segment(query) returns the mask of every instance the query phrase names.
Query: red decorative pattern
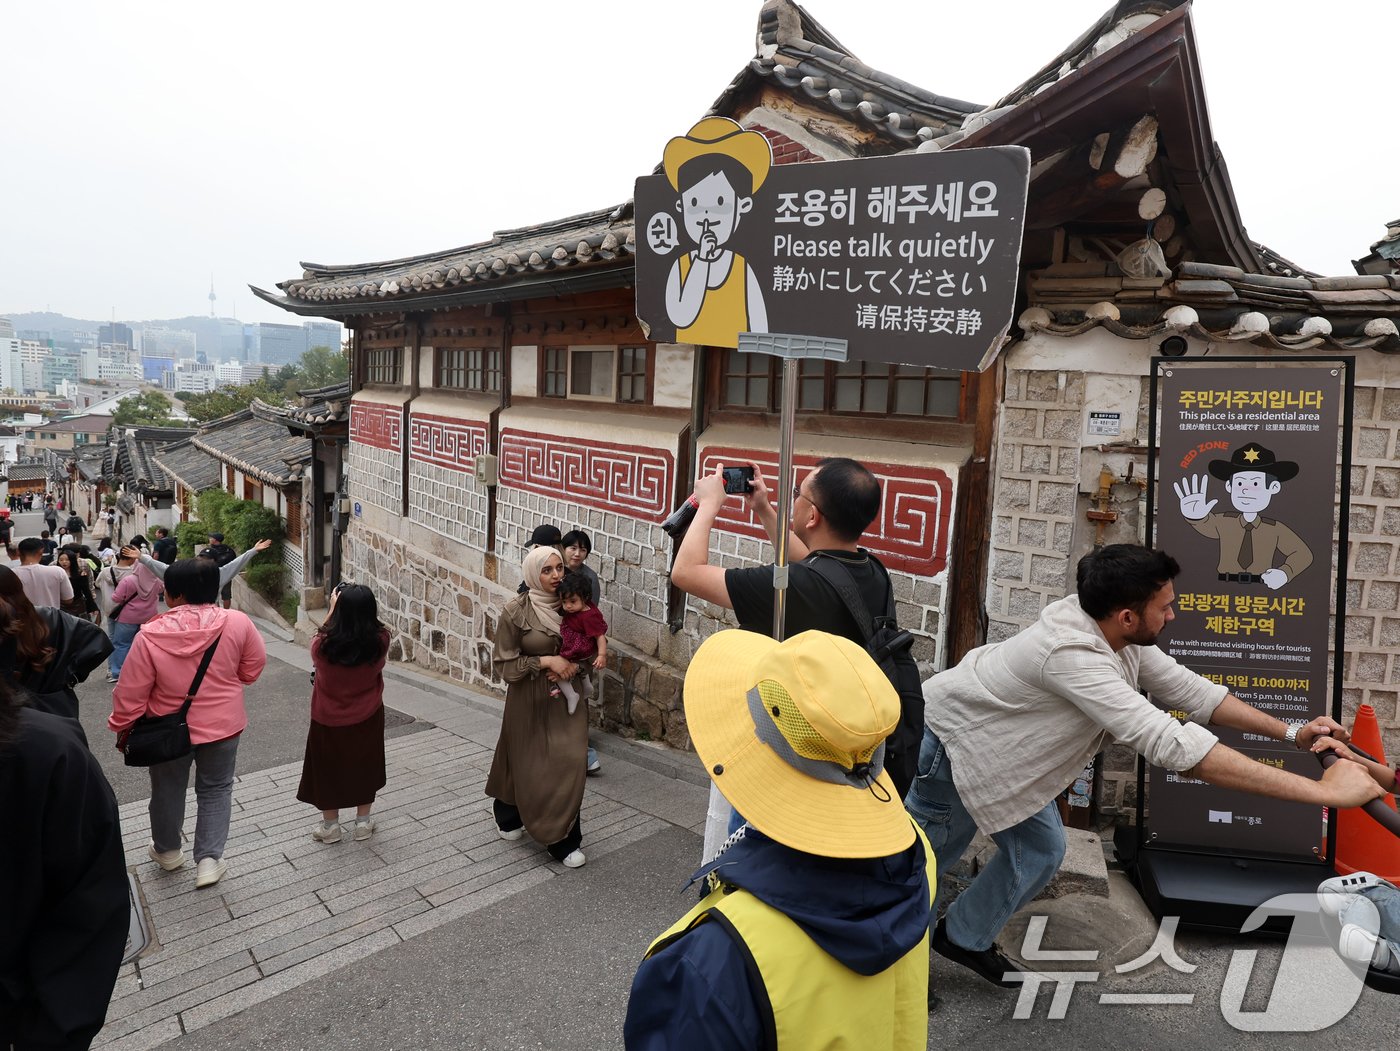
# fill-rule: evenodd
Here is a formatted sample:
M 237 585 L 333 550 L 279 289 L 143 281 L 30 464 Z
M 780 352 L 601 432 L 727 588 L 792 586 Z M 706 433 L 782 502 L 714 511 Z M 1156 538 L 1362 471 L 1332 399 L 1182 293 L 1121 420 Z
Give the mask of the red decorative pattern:
M 410 418 L 410 454 L 413 459 L 451 469 L 469 473 L 473 472 L 475 457 L 487 452 L 487 431 L 484 422 L 426 414 L 413 413 Z
M 501 433 L 499 469 L 500 484 L 645 520 L 660 521 L 672 508 L 674 458 L 670 451 L 508 429 Z
M 402 451 L 401 436 L 403 409 L 399 406 L 360 401 L 354 401 L 351 406 L 350 423 L 350 437 L 352 442 L 364 444 L 394 452 Z
M 865 462 L 882 484 L 881 516 L 863 539 L 861 545 L 878 554 L 887 567 L 921 575 L 934 575 L 946 568 L 953 490 L 952 481 L 938 468 L 874 462 Z M 712 473 L 721 465 L 757 464 L 776 504 L 777 494 L 778 457 L 770 451 L 709 447 L 701 456 L 701 473 Z M 761 527 L 736 499 L 730 499 L 715 522 L 718 528 L 759 539 L 767 539 Z M 794 476 L 789 488 L 814 467 L 820 457 L 794 456 Z

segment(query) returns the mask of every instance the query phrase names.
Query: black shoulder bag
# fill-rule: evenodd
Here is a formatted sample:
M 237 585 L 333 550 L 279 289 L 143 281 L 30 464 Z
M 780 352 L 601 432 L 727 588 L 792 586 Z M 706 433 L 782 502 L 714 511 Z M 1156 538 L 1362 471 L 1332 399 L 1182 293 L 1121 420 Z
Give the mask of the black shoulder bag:
M 872 658 L 885 674 L 900 696 L 901 710 L 900 722 L 886 742 L 885 766 L 901 798 L 908 791 L 915 775 L 924 722 L 924 701 L 917 663 L 910 652 L 914 636 L 898 626 L 892 584 L 885 566 L 872 554 L 864 552 L 886 583 L 886 602 L 883 614 L 873 614 L 857 587 L 854 577 L 840 559 L 818 552 L 804 562 L 837 591 L 861 634 L 861 641 Z
M 146 767 L 184 757 L 193 750 L 187 722 L 188 711 L 218 646 L 221 636 L 217 636 L 204 652 L 200 664 L 179 711 L 161 716 L 143 715 L 132 724 L 122 745 L 125 764 L 129 766 Z

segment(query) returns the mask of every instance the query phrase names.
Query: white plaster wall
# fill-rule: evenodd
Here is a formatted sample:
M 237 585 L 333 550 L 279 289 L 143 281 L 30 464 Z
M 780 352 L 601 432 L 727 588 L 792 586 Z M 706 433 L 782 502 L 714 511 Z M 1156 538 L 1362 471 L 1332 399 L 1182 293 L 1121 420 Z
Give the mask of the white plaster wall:
M 655 346 L 656 357 L 654 370 L 653 403 L 657 407 L 692 408 L 695 347 L 688 344 L 668 344 L 662 343 Z
M 538 383 L 537 346 L 513 346 L 510 351 L 511 370 L 510 389 L 512 395 L 522 397 L 538 397 Z

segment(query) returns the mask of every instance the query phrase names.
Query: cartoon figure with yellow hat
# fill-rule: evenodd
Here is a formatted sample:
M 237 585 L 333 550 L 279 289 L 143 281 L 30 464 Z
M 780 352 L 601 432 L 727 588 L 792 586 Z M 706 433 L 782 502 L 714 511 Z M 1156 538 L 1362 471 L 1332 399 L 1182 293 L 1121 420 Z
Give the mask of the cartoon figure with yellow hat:
M 697 248 L 681 255 L 670 269 L 665 290 L 666 313 L 676 328 L 676 342 L 736 347 L 737 332 L 767 332 L 766 308 L 758 280 L 741 255 L 726 247 L 743 216 L 753 208 L 753 196 L 766 178 L 772 163 L 770 144 L 760 133 L 746 130 L 727 117 L 706 117 L 694 125 L 686 135 L 672 138 L 663 152 L 663 167 L 669 183 L 679 196 L 677 206 L 684 229 Z

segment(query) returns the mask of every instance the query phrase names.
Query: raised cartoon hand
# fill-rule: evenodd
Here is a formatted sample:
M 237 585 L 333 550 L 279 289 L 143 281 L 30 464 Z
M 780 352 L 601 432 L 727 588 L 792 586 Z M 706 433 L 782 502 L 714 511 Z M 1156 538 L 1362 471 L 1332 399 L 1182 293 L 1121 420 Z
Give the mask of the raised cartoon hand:
M 1277 568 L 1271 568 L 1260 574 L 1261 581 L 1271 590 L 1276 590 L 1283 586 L 1289 579 L 1287 574 L 1284 570 Z
M 1204 475 L 1188 476 L 1181 482 L 1175 483 L 1173 487 L 1180 502 L 1180 509 L 1183 516 L 1189 520 L 1196 521 L 1206 518 L 1218 501 L 1207 499 L 1208 478 Z
M 697 255 L 700 260 L 707 263 L 716 261 L 720 254 L 720 248 L 717 236 L 712 229 L 707 228 L 701 236 Z

